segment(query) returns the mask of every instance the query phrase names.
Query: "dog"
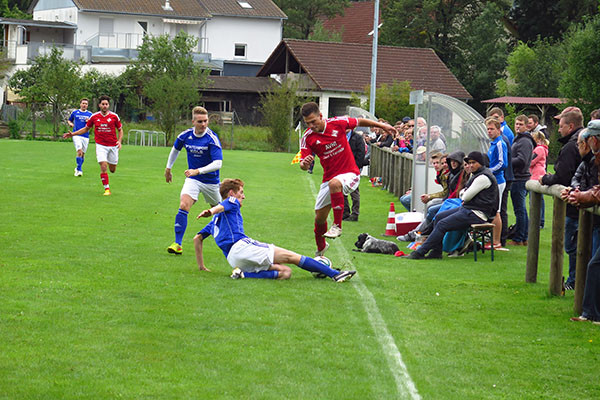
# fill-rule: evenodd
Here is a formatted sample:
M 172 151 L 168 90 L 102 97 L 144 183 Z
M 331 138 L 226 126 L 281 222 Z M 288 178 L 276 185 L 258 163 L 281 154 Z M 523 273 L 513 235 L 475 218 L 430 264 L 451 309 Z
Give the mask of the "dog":
M 355 246 L 359 249 L 353 249 L 354 251 L 358 251 L 368 253 L 395 254 L 399 249 L 396 243 L 390 241 L 378 239 L 372 236 L 367 233 L 362 233 L 358 235 L 358 239 L 355 243 Z

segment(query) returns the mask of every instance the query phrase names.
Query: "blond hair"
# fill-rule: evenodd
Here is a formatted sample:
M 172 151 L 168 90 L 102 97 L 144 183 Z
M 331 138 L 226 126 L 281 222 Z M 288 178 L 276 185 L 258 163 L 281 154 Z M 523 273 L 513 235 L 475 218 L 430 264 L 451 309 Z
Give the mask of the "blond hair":
M 545 145 L 548 146 L 549 144 L 549 142 L 544 133 L 540 131 L 531 133 L 531 134 L 532 137 L 536 143 L 540 142 Z
M 201 106 L 197 106 L 193 108 L 192 113 L 193 116 L 198 115 L 208 115 L 208 111 L 203 107 Z
M 501 129 L 501 122 L 497 119 L 494 117 L 489 117 L 485 119 L 485 124 L 486 126 L 493 125 L 498 129 Z

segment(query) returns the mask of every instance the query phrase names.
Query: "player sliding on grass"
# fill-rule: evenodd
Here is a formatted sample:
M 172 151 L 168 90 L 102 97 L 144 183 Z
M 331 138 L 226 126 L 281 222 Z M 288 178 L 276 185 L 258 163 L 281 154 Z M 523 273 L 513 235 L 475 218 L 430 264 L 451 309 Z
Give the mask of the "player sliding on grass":
M 202 211 L 197 218 L 206 217 L 214 217 L 194 238 L 194 242 L 198 266 L 200 270 L 208 271 L 204 264 L 203 255 L 203 240 L 213 234 L 216 243 L 223 252 L 229 263 L 234 269 L 231 278 L 235 279 L 246 278 L 273 279 L 289 279 L 291 275 L 291 269 L 284 264 L 293 264 L 307 271 L 324 274 L 336 282 L 341 282 L 351 279 L 357 271 L 338 271 L 316 260 L 270 244 L 261 243 L 246 236 L 244 232 L 242 215 L 240 209 L 245 198 L 243 181 L 236 179 L 225 179 L 220 185 L 220 194 L 225 200 L 210 209 Z
M 110 104 L 110 98 L 104 95 L 99 97 L 99 105 L 100 111 L 93 114 L 87 121 L 83 127 L 73 132 L 65 133 L 62 138 L 72 137 L 87 134 L 93 125 L 96 145 L 96 156 L 101 169 L 100 177 L 105 190 L 104 191 L 105 196 L 111 195 L 109 184 L 108 169 L 112 173 L 116 172 L 116 168 L 118 163 L 119 151 L 122 146 L 123 130 L 121 122 L 118 115 L 109 110 Z
M 316 256 L 323 255 L 329 246 L 326 242 L 325 238 L 335 239 L 341 235 L 342 231 L 341 227 L 344 207 L 344 195 L 348 195 L 358 187 L 360 182 L 360 172 L 356 164 L 346 136 L 346 131 L 357 126 L 368 127 L 378 127 L 392 134 L 396 132 L 391 125 L 361 118 L 340 117 L 324 119 L 316 103 L 310 102 L 302 105 L 301 114 L 308 128 L 304 133 L 301 143 L 301 155 L 300 168 L 307 171 L 314 159 L 313 153 L 319 157 L 323 170 L 323 180 L 317 198 L 315 208 L 315 226 L 314 230 L 317 247 Z M 327 231 L 327 216 L 333 207 L 333 225 Z
M 182 148 L 185 147 L 187 154 L 188 168 L 185 172 L 186 178 L 180 194 L 180 206 L 175 218 L 174 228 L 175 232 L 175 240 L 167 249 L 168 253 L 182 254 L 182 241 L 187 225 L 188 214 L 191 207 L 198 199 L 198 194 L 202 193 L 206 202 L 214 206 L 222 200 L 219 191 L 219 170 L 222 165 L 222 150 L 220 142 L 216 134 L 208 128 L 208 113 L 205 108 L 198 106 L 192 110 L 192 117 L 193 127 L 181 133 L 177 138 L 169 155 L 165 172 L 166 183 L 172 182 L 172 175 L 171 170 Z

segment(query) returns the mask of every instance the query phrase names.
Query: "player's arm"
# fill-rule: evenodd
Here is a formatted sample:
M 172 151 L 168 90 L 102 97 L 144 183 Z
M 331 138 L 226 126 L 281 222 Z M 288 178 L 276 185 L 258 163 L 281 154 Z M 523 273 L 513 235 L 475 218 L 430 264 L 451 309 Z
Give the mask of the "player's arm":
M 171 151 L 168 158 L 166 167 L 165 172 L 165 178 L 167 183 L 170 183 L 172 180 L 172 174 L 171 170 L 180 152 L 180 150 L 179 150 L 174 147 L 172 147 Z
M 311 154 L 301 159 L 301 160 L 299 164 L 301 169 L 304 170 L 308 170 L 310 166 L 314 160 L 314 156 Z
M 374 127 L 382 129 L 388 132 L 392 135 L 396 133 L 396 129 L 392 126 L 386 123 L 382 123 L 380 122 L 362 118 L 358 118 L 358 126 L 365 127 Z
M 123 134 L 123 130 L 122 125 L 118 128 L 118 134 L 119 132 L 117 143 L 118 148 L 121 149 L 122 145 Z
M 203 243 L 204 237 L 202 233 L 200 231 L 194 238 L 194 245 L 197 264 L 200 271 L 206 271 L 210 272 L 210 270 L 205 266 L 203 258 Z
M 195 169 L 187 169 L 185 172 L 186 177 L 194 176 L 211 172 L 219 170 L 222 166 L 222 160 L 215 160 L 203 167 Z
M 85 134 L 85 133 L 89 132 L 90 128 L 90 127 L 86 125 L 86 126 L 74 132 L 68 132 L 64 134 L 63 135 L 62 137 L 66 139 L 67 138 L 77 135 Z
M 203 210 L 197 217 L 197 219 L 210 217 L 216 214 L 223 212 L 225 209 L 223 205 L 219 204 L 209 209 Z

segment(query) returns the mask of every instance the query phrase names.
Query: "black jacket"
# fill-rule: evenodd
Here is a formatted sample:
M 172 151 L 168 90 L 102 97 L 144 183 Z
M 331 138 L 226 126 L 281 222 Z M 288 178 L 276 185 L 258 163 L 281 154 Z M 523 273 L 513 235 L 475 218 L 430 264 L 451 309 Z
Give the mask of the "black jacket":
M 363 166 L 368 164 L 365 159 L 366 151 L 366 145 L 363 136 L 359 132 L 352 131 L 351 135 L 349 139 L 349 144 L 355 160 L 356 164 L 360 171 Z
M 542 184 L 550 186 L 551 185 L 558 184 L 566 186 L 570 186 L 572 178 L 581 162 L 581 158 L 577 146 L 577 141 L 579 133 L 584 127 L 579 127 L 568 135 L 557 139 L 563 145 L 558 155 L 558 158 L 554 166 L 555 174 L 548 174 L 542 177 Z M 578 209 L 568 203 L 566 212 L 568 217 L 573 218 L 578 218 Z
M 491 186 L 481 191 L 471 199 L 463 203 L 463 207 L 472 210 L 478 210 L 483 212 L 488 217 L 488 221 L 491 221 L 495 216 L 499 207 L 500 200 L 498 186 L 496 179 L 491 171 L 486 167 L 482 167 L 473 173 L 466 186 L 467 189 L 479 175 L 485 175 L 492 182 Z
M 517 134 L 515 138 L 511 149 L 512 151 L 512 166 L 514 174 L 514 181 L 520 181 L 528 180 L 531 178 L 530 167 L 532 157 L 535 146 L 535 142 L 528 131 L 524 133 Z

